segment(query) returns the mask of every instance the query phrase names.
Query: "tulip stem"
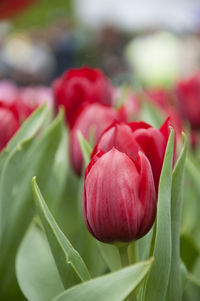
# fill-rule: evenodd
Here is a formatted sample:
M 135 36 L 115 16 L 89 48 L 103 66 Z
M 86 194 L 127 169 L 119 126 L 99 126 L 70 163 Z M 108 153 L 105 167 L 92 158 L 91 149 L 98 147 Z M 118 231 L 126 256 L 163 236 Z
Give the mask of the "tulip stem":
M 138 260 L 138 250 L 137 243 L 136 241 L 132 241 L 129 245 L 127 251 L 129 262 L 129 264 L 133 264 L 137 262 Z M 129 301 L 137 301 L 137 297 L 135 292 L 133 291 L 129 296 Z
M 132 263 L 131 261 L 130 263 L 130 258 L 128 252 L 129 254 L 128 249 L 129 249 L 127 245 L 123 246 L 120 246 L 118 247 L 120 256 L 121 262 L 122 267 L 125 267 Z M 137 301 L 137 297 L 135 293 L 136 292 L 133 292 L 124 300 L 129 301 Z M 134 257 L 136 253 L 135 250 L 136 252 L 135 243 L 133 248 L 134 250 L 133 255 L 134 253 Z
M 138 260 L 138 252 L 137 243 L 138 242 L 134 241 L 130 243 L 128 249 L 128 253 L 129 263 L 132 264 L 136 263 Z
M 127 244 L 126 246 L 122 246 L 118 247 L 121 261 L 121 266 L 124 267 L 125 267 L 129 265 L 129 262 L 127 250 Z

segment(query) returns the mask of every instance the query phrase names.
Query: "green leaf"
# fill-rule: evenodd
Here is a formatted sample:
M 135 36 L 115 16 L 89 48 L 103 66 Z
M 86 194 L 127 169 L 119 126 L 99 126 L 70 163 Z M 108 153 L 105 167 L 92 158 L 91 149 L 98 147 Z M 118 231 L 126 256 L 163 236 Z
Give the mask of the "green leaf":
M 26 297 L 30 301 L 49 301 L 63 291 L 64 289 L 53 258 L 51 251 L 49 247 L 48 242 L 43 232 L 39 228 L 32 224 L 26 235 L 23 240 L 18 251 L 16 261 L 16 267 L 17 279 L 21 289 Z
M 154 224 L 150 231 L 143 237 L 137 241 L 138 246 L 138 250 L 139 260 L 147 260 L 147 259 L 149 256 L 151 249 L 151 243 L 153 239 L 154 231 L 155 224 Z
M 62 135 L 60 143 L 57 148 L 57 150 L 54 161 L 52 165 L 51 175 L 49 178 L 44 188 L 43 186 L 44 195 L 45 199 L 48 199 L 48 205 L 50 209 L 53 213 L 57 215 L 59 209 L 63 210 L 63 204 L 61 204 L 63 195 L 65 190 L 68 172 L 69 170 L 69 163 L 67 151 L 68 149 L 67 140 L 66 129 L 63 125 L 62 131 Z M 66 202 L 66 199 L 63 200 Z
M 36 205 L 37 209 L 39 215 L 45 230 L 55 261 L 63 283 L 64 287 L 67 288 L 81 281 L 85 281 L 91 278 L 86 266 L 78 252 L 76 251 L 60 229 L 56 223 L 47 206 L 42 196 L 38 186 L 34 177 L 32 183 L 32 187 Z
M 80 131 L 79 131 L 77 135 L 78 135 L 78 137 L 79 141 L 83 156 L 85 164 L 86 166 L 90 161 L 90 156 L 92 152 L 92 149 L 90 145 L 85 139 Z
M 4 162 L 8 156 L 11 151 L 21 142 L 25 140 L 29 139 L 35 135 L 41 127 L 44 122 L 47 115 L 46 105 L 44 103 L 44 105 L 40 107 L 22 124 L 20 128 L 9 142 L 7 146 L 0 154 L 0 165 L 1 169 Z
M 125 299 L 142 281 L 145 277 L 150 269 L 152 264 L 152 258 L 148 261 L 139 263 L 125 268 L 113 273 L 108 274 L 104 276 L 99 277 L 78 285 L 66 291 L 56 298 L 55 297 L 54 301 L 95 301 L 121 301 Z
M 18 145 L 14 150 L 10 152 L 4 164 L 1 176 L 0 187 L 0 287 L 1 297 L 6 300 L 9 300 L 8 294 L 9 296 L 13 290 L 13 283 L 16 283 L 14 269 L 15 255 L 20 242 L 34 214 L 34 206 L 32 200 L 32 193 L 30 185 L 30 181 L 34 175 L 39 175 L 38 176 L 44 188 L 48 180 L 47 176 L 51 171 L 57 149 L 61 138 L 63 125 L 63 114 L 59 114 L 52 124 L 47 128 L 45 132 L 35 139 L 32 137 L 18 144 Z M 13 300 L 12 295 L 10 300 Z
M 182 285 L 181 281 L 180 258 L 180 231 L 182 212 L 183 190 L 184 170 L 187 151 L 187 141 L 185 135 L 183 136 L 184 145 L 173 172 L 172 181 L 172 186 L 171 209 L 171 222 L 172 244 L 172 249 L 171 268 L 170 277 L 169 279 L 168 298 L 169 301 L 182 301 Z
M 167 146 L 160 179 L 159 186 L 158 196 L 157 213 L 155 229 L 156 233 L 153 251 L 153 255 L 155 259 L 155 262 L 151 270 L 147 279 L 146 286 L 144 294 L 144 300 L 161 301 L 165 300 L 167 291 L 170 271 L 171 263 L 171 252 L 172 248 L 171 241 L 171 198 L 172 176 L 172 167 L 174 148 L 174 132 L 171 127 L 171 132 L 169 138 Z

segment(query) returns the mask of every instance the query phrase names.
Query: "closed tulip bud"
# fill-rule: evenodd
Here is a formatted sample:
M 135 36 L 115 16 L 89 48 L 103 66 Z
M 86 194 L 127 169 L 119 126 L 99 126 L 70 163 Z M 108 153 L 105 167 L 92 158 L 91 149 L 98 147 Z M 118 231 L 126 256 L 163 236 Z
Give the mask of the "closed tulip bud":
M 105 131 L 101 136 L 98 143 L 94 149 L 93 154 L 101 150 L 105 152 L 109 151 L 113 146 L 120 151 L 126 153 L 129 157 L 137 162 L 138 158 L 137 154 L 139 150 L 143 151 L 146 156 L 151 164 L 155 185 L 156 191 L 158 191 L 158 187 L 160 175 L 164 158 L 165 151 L 169 135 L 169 128 L 170 122 L 168 118 L 159 130 L 154 128 L 148 124 L 144 122 L 120 123 L 115 122 L 114 124 L 107 129 Z
M 101 151 L 94 156 L 86 169 L 84 186 L 83 207 L 84 220 L 90 233 L 97 239 L 105 243 L 128 242 L 139 238 L 145 235 L 151 228 L 155 219 L 157 202 L 151 166 L 149 161 L 143 153 L 139 151 L 137 163 L 130 157 L 124 153 L 112 148 L 109 152 L 105 153 Z
M 77 115 L 76 121 L 73 127 L 70 132 L 70 157 L 71 163 L 76 173 L 80 175 L 82 170 L 83 164 L 83 158 L 81 149 L 77 134 L 80 131 L 87 141 L 91 132 L 95 143 L 96 143 L 102 133 L 113 121 L 117 119 L 117 114 L 115 110 L 111 107 L 104 106 L 96 103 L 94 104 L 87 105 L 84 109 L 80 111 L 78 117 Z

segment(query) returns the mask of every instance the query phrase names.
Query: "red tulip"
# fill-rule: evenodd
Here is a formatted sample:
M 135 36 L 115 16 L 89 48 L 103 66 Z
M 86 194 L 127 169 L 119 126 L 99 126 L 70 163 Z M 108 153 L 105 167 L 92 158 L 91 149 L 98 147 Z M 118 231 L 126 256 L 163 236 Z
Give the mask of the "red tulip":
M 199 129 L 200 127 L 200 72 L 194 75 L 194 76 L 184 80 L 179 81 L 176 88 L 177 94 L 177 102 L 180 113 L 183 119 L 184 119 L 190 122 L 192 129 Z
M 83 159 L 81 150 L 77 135 L 79 130 L 87 140 L 91 131 L 94 131 L 94 143 L 96 143 L 102 133 L 113 121 L 117 119 L 117 112 L 111 107 L 109 107 L 96 103 L 93 104 L 90 104 L 83 108 L 79 113 L 77 117 L 74 125 L 70 132 L 70 156 L 72 165 L 77 174 L 80 175 L 82 170 L 83 163 Z
M 126 242 L 143 237 L 150 229 L 155 219 L 157 202 L 151 166 L 145 155 L 139 151 L 137 163 L 125 153 L 121 152 L 113 147 L 109 152 L 105 153 L 101 152 L 97 153 L 87 167 L 85 174 L 83 205 L 83 209 L 84 219 L 88 229 L 95 238 L 105 243 Z
M 5 103 L 1 101 L 0 102 L 0 151 L 4 148 L 20 126 L 20 125 L 16 112 L 13 108 L 8 105 L 5 105 Z
M 79 69 L 72 69 L 64 73 L 62 77 L 58 78 L 53 85 L 54 91 L 55 103 L 57 110 L 59 105 L 63 105 L 65 109 L 67 122 L 69 123 L 70 127 L 72 127 L 77 113 L 82 105 L 86 103 L 92 103 L 96 102 L 101 103 L 107 105 L 111 105 L 112 95 L 112 87 L 109 81 L 105 76 L 101 70 L 97 69 L 92 69 L 88 67 L 83 67 Z
M 170 122 L 168 118 L 159 130 L 152 127 L 148 124 L 143 122 L 121 123 L 116 122 L 105 131 L 100 138 L 95 148 L 94 147 L 93 155 L 100 150 L 104 152 L 108 151 L 114 147 L 120 151 L 127 154 L 132 160 L 138 161 L 138 157 L 137 155 L 139 150 L 143 151 L 147 158 L 148 158 L 151 165 L 155 184 L 156 191 L 158 191 L 158 187 L 160 175 L 162 168 L 163 161 L 166 147 L 169 135 L 169 128 Z

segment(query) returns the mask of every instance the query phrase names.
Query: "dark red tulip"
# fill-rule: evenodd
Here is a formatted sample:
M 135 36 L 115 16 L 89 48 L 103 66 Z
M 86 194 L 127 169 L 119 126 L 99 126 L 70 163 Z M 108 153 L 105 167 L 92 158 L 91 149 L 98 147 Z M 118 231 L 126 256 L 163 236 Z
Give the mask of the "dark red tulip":
M 79 69 L 72 69 L 66 72 L 59 78 L 53 84 L 55 103 L 57 110 L 59 105 L 63 105 L 65 109 L 66 117 L 68 124 L 72 127 L 77 113 L 80 109 L 80 107 L 86 103 L 92 103 L 96 102 L 107 105 L 111 105 L 112 97 L 112 93 L 113 89 L 110 82 L 100 69 L 94 69 L 87 67 L 83 67 Z
M 83 202 L 83 209 L 84 219 L 88 229 L 95 238 L 105 243 L 124 242 L 128 242 L 132 240 L 137 239 L 145 235 L 151 228 L 155 219 L 157 202 L 152 171 L 150 163 L 143 152 L 139 152 L 137 163 L 125 153 L 113 148 L 108 153 L 98 152 L 86 168 L 85 176 Z
M 82 170 L 83 164 L 83 159 L 81 150 L 77 134 L 79 130 L 85 138 L 88 139 L 91 132 L 94 139 L 94 143 L 96 143 L 102 133 L 113 121 L 117 119 L 117 114 L 115 110 L 111 107 L 106 106 L 96 103 L 93 104 L 90 104 L 84 107 L 79 113 L 77 117 L 74 125 L 70 132 L 70 156 L 72 165 L 77 174 L 80 175 Z
M 17 116 L 16 110 L 15 110 L 11 107 L 9 105 L 5 105 L 4 102 L 0 101 L 0 151 L 4 148 L 20 126 L 19 120 Z
M 192 129 L 200 129 L 200 72 L 187 79 L 184 79 L 178 82 L 176 87 L 178 108 L 183 119 L 189 121 L 191 125 Z
M 104 152 L 108 151 L 114 147 L 120 151 L 127 154 L 129 157 L 137 162 L 138 158 L 137 154 L 139 150 L 143 151 L 146 156 L 150 162 L 154 178 L 156 191 L 158 191 L 158 187 L 160 175 L 162 168 L 163 161 L 166 147 L 168 140 L 170 130 L 169 129 L 170 122 L 168 118 L 159 130 L 154 128 L 148 124 L 143 122 L 121 123 L 116 122 L 106 130 L 101 136 L 98 142 L 93 151 L 93 155 L 100 150 Z

